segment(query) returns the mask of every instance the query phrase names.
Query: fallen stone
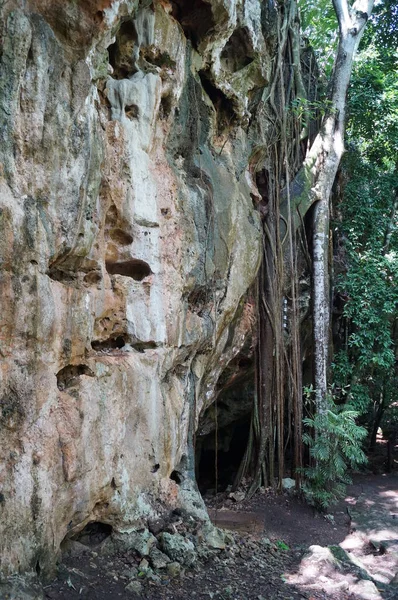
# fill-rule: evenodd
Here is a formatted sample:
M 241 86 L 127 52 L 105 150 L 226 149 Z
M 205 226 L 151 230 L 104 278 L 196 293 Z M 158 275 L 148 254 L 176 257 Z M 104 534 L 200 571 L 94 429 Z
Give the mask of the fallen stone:
M 99 548 L 100 554 L 103 556 L 107 556 L 114 555 L 118 548 L 124 550 L 125 548 L 124 547 L 120 548 L 120 545 L 111 537 L 107 537 L 101 544 Z
M 225 534 L 221 530 L 207 522 L 202 529 L 203 539 L 206 545 L 214 549 L 225 549 L 226 545 L 225 540 Z
M 69 557 L 76 558 L 81 556 L 89 551 L 89 547 L 77 541 L 73 540 L 68 540 L 62 544 L 62 553 L 64 557 Z
M 330 548 L 317 545 L 313 545 L 309 547 L 309 551 L 304 557 L 301 564 L 301 572 L 308 582 L 314 582 L 322 575 L 328 576 L 332 571 L 334 569 L 340 570 L 341 566 L 342 566 L 340 562 L 333 554 Z
M 172 562 L 167 564 L 167 571 L 169 575 L 173 578 L 175 578 L 179 577 L 182 571 L 181 563 L 177 562 Z
M 245 493 L 241 491 L 236 491 L 238 492 L 233 492 L 229 494 L 229 498 L 230 498 L 236 502 L 242 502 L 245 498 Z
M 291 478 L 286 478 L 282 479 L 282 488 L 289 491 L 295 488 L 296 484 L 295 480 Z
M 373 582 L 361 580 L 355 584 L 349 586 L 348 590 L 355 598 L 359 598 L 362 600 L 381 600 L 382 596 Z
M 140 595 L 142 592 L 142 584 L 138 581 L 131 581 L 125 588 L 126 591 L 134 593 Z
M 143 558 L 140 563 L 139 566 L 139 571 L 146 573 L 150 567 L 149 568 L 149 563 L 147 559 Z
M 131 567 L 131 568 L 123 570 L 121 574 L 122 576 L 127 578 L 129 579 L 133 579 L 137 576 L 138 572 L 138 568 L 134 567 Z
M 181 563 L 182 565 L 191 566 L 195 563 L 197 557 L 193 543 L 179 534 L 172 534 L 165 532 L 161 534 L 160 538 L 162 550 L 174 561 Z
M 157 541 L 153 534 L 147 529 L 140 531 L 135 531 L 128 534 L 123 534 L 123 544 L 126 548 L 135 550 L 139 553 L 141 557 L 147 556 L 150 554 L 151 548 L 157 544 Z
M 366 580 L 371 580 L 371 577 L 367 571 L 365 566 L 359 558 L 347 552 L 339 546 L 329 546 L 330 550 L 335 558 L 345 565 L 347 569 L 354 573 L 359 579 Z
M 169 557 L 157 548 L 153 547 L 150 551 L 149 557 L 151 564 L 154 569 L 162 569 L 166 567 L 168 563 L 172 562 L 171 561 Z
M 159 575 L 153 571 L 153 569 L 149 567 L 149 568 L 146 573 L 146 579 L 152 582 L 152 583 L 159 584 L 161 583 L 161 579 Z

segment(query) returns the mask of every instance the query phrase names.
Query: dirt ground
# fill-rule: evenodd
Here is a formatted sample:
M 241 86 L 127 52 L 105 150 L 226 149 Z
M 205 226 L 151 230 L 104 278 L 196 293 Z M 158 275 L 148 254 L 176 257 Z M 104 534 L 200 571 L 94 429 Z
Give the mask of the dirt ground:
M 234 530 L 225 549 L 202 554 L 191 568 L 183 570 L 176 578 L 164 569 L 159 569 L 152 580 L 140 571 L 140 557 L 131 550 L 111 557 L 101 555 L 101 544 L 92 543 L 77 555 L 66 558 L 60 568 L 58 578 L 45 588 L 45 598 L 56 600 L 100 600 L 144 598 L 149 600 L 186 599 L 247 600 L 286 600 L 304 598 L 311 600 L 359 600 L 398 599 L 398 589 L 389 584 L 398 570 L 398 532 L 395 528 L 398 523 L 398 476 L 376 474 L 356 475 L 353 485 L 348 488 L 346 500 L 340 503 L 329 516 L 320 515 L 292 493 L 276 494 L 270 490 L 263 490 L 249 501 L 225 493 L 208 500 L 210 514 L 219 527 L 230 527 Z M 358 566 L 340 560 L 332 564 L 330 557 L 319 557 L 319 551 L 329 552 L 327 547 L 339 548 L 344 547 L 352 560 L 360 561 Z M 171 531 L 191 535 L 178 520 Z M 308 559 L 308 550 L 310 546 L 316 549 Z
M 151 569 L 136 551 L 129 550 L 109 556 L 103 551 L 108 531 L 90 533 L 62 560 L 57 579 L 44 587 L 45 598 L 51 600 L 131 600 L 142 598 L 149 600 L 196 600 L 203 599 L 228 600 L 398 600 L 398 463 L 393 474 L 384 473 L 385 449 L 380 446 L 371 460 L 367 472 L 355 475 L 344 499 L 327 515 L 321 515 L 290 490 L 279 495 L 270 489 L 261 489 L 251 500 L 245 499 L 244 487 L 236 493 L 225 492 L 204 497 L 213 523 L 227 534 L 225 547 L 218 549 L 197 546 L 197 557 L 192 567 L 171 569 L 170 565 Z M 195 522 L 189 526 L 176 514 L 166 528 L 172 534 L 178 533 L 193 541 L 200 537 L 200 529 Z

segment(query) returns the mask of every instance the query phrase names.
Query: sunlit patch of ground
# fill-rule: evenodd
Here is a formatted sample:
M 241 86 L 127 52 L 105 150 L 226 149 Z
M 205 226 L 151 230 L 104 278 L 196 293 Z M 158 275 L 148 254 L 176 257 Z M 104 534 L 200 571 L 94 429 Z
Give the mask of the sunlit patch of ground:
M 374 476 L 357 476 L 345 500 L 346 509 L 351 519 L 351 531 L 337 548 L 329 547 L 312 546 L 301 562 L 297 572 L 285 576 L 288 582 L 303 589 L 323 592 L 326 596 L 337 600 L 351 598 L 362 600 L 380 600 L 384 598 L 398 598 L 398 586 L 394 592 L 394 580 L 398 573 L 398 477 L 393 475 L 378 475 Z

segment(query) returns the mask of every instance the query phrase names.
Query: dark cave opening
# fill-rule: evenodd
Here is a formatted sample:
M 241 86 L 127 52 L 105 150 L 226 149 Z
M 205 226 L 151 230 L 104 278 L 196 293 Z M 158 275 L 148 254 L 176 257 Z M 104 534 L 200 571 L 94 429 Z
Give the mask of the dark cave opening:
M 131 259 L 123 261 L 106 261 L 106 266 L 107 272 L 111 275 L 120 275 L 132 278 L 136 281 L 141 281 L 147 277 L 152 274 L 150 267 L 146 262 L 140 259 Z
M 126 20 L 121 25 L 116 35 L 115 42 L 108 47 L 109 59 L 109 63 L 113 69 L 112 77 L 116 79 L 123 79 L 128 77 L 137 71 L 137 67 L 135 61 L 134 50 L 137 44 L 137 33 L 135 23 L 131 20 Z
M 190 40 L 196 49 L 201 41 L 211 32 L 215 25 L 215 22 L 211 5 L 207 0 L 190 0 L 190 3 L 183 0 L 171 0 L 172 11 L 171 14 L 180 24 L 186 37 Z
M 243 27 L 235 30 L 224 47 L 220 57 L 223 68 L 228 71 L 234 73 L 242 69 L 252 63 L 254 59 L 254 52 L 250 37 L 249 31 L 247 27 Z
M 79 533 L 72 537 L 73 540 L 90 547 L 99 545 L 101 543 L 112 534 L 113 529 L 111 525 L 101 522 L 89 522 Z
M 216 454 L 216 433 L 214 429 L 206 435 L 197 437 L 196 452 L 196 480 L 200 491 L 202 495 L 211 495 L 215 493 L 217 486 L 217 492 L 225 491 L 229 486 L 233 485 L 248 443 L 251 419 L 250 414 L 239 420 L 217 430 L 217 457 Z M 216 457 L 217 459 L 217 483 L 216 480 Z
M 220 133 L 231 127 L 235 121 L 236 118 L 231 101 L 227 98 L 223 92 L 214 85 L 211 79 L 211 75 L 209 71 L 203 70 L 198 72 L 202 86 L 212 103 L 216 112 L 218 133 Z

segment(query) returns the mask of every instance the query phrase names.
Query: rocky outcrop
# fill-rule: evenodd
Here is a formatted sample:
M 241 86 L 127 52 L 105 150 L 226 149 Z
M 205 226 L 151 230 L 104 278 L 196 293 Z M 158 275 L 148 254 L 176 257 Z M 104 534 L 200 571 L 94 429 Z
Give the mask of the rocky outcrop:
M 267 123 L 260 111 L 267 87 L 275 38 L 274 5 L 258 0 L 157 0 L 153 2 L 133 0 L 8 0 L 1 7 L 0 149 L 1 373 L 0 416 L 0 554 L 2 575 L 31 571 L 51 573 L 63 539 L 75 535 L 90 522 L 108 523 L 120 535 L 179 505 L 205 516 L 194 480 L 193 437 L 199 416 L 214 399 L 219 378 L 247 341 L 255 317 L 249 291 L 257 273 L 261 252 L 261 225 L 255 205 L 260 196 L 255 184 L 256 155 L 267 142 Z

